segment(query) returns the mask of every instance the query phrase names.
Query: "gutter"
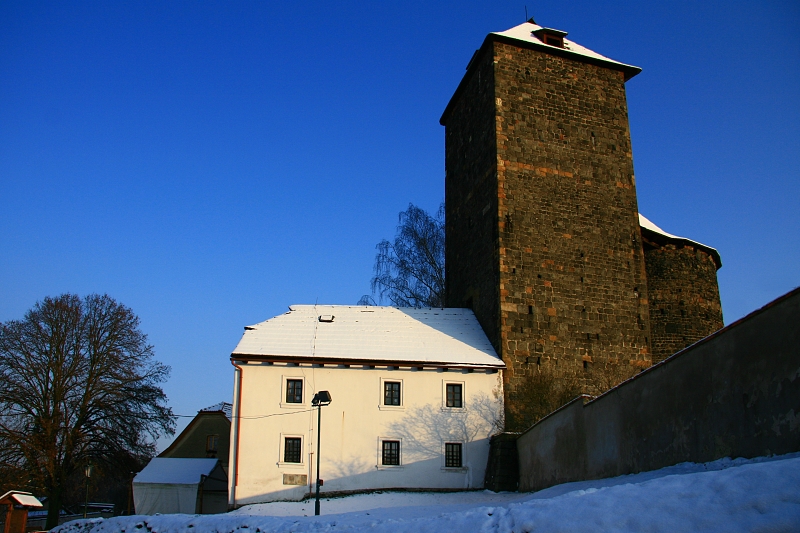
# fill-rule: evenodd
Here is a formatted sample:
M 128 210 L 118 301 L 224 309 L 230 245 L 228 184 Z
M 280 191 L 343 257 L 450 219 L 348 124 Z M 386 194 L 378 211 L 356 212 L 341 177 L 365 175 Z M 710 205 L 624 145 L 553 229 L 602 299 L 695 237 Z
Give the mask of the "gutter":
M 233 361 L 230 362 L 235 368 L 234 391 L 234 403 L 232 411 L 232 422 L 231 435 L 232 439 L 231 454 L 232 452 L 231 462 L 233 467 L 229 482 L 229 492 L 228 505 L 229 509 L 235 508 L 236 496 L 236 488 L 238 484 L 238 452 L 240 429 L 242 386 L 242 377 L 243 369 Z

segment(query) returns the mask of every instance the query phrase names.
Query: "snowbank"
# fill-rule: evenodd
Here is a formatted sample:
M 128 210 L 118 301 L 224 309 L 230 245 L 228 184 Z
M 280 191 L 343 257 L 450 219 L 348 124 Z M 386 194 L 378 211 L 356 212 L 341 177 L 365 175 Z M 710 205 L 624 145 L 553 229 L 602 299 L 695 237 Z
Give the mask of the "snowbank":
M 532 494 L 478 492 L 455 494 L 388 493 L 328 499 L 323 502 L 323 517 L 278 517 L 247 513 L 266 513 L 271 507 L 282 512 L 313 510 L 313 503 L 303 502 L 249 506 L 225 515 L 182 515 L 138 516 L 74 521 L 54 529 L 54 533 L 227 533 L 337 532 L 368 530 L 375 533 L 510 532 L 597 532 L 756 531 L 783 532 L 800 531 L 800 453 L 768 459 L 740 460 L 725 459 L 705 464 L 683 464 L 653 472 L 607 479 L 561 485 Z M 385 507 L 366 510 L 371 504 Z M 352 512 L 328 514 L 335 510 Z

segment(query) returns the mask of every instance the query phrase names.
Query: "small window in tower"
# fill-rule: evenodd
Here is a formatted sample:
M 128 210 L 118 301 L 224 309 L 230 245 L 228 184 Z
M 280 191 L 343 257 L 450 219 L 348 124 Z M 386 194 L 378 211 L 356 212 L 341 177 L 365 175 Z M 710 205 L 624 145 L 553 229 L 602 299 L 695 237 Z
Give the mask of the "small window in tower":
M 557 47 L 564 48 L 564 37 L 568 34 L 565 32 L 550 28 L 540 28 L 532 33 L 541 40 L 545 44 Z
M 555 35 L 544 33 L 544 43 L 552 46 L 563 47 L 563 38 Z

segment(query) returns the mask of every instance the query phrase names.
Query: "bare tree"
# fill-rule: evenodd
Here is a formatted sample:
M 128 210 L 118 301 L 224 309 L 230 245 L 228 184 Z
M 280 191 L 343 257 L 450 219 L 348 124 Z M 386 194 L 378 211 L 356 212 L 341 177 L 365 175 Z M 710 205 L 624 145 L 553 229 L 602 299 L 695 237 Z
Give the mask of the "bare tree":
M 114 468 L 121 458 L 154 455 L 156 438 L 174 433 L 174 416 L 159 385 L 167 379 L 170 368 L 153 360 L 153 349 L 139 328 L 139 318 L 128 308 L 106 295 L 90 295 L 82 299 L 69 293 L 39 302 L 20 320 L 0 324 L 0 467 L 10 472 L 25 472 L 33 486 L 50 498 L 46 529 L 56 527 L 67 482 L 90 461 L 108 468 Z
M 399 223 L 394 241 L 383 240 L 376 246 L 377 251 L 374 268 L 375 275 L 371 281 L 372 295 L 377 294 L 381 300 L 385 298 L 397 307 L 444 307 L 444 252 L 445 248 L 444 225 L 444 204 L 441 205 L 435 217 L 410 203 L 408 209 L 399 214 Z M 374 304 L 372 297 L 365 294 L 358 303 L 362 305 Z

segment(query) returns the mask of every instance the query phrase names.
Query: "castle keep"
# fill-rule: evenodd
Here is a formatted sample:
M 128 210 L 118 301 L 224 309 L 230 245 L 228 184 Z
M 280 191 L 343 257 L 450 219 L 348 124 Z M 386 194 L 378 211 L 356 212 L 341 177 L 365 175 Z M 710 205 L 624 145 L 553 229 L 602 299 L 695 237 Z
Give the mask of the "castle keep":
M 555 376 L 578 375 L 586 392 L 600 392 L 605 368 L 614 367 L 629 376 L 723 326 L 715 271 L 720 265 L 717 250 L 667 233 L 651 223 L 640 226 L 624 83 L 640 72 L 640 68 L 613 61 L 564 38 L 567 33 L 538 26 L 532 20 L 504 32 L 489 34 L 473 57 L 440 122 L 445 126 L 446 160 L 446 307 L 471 307 L 487 335 L 507 366 L 504 379 L 507 430 L 521 429 L 531 422 L 521 391 L 536 373 L 548 372 Z

